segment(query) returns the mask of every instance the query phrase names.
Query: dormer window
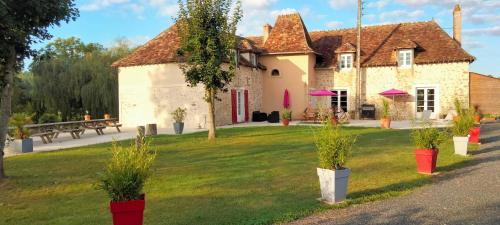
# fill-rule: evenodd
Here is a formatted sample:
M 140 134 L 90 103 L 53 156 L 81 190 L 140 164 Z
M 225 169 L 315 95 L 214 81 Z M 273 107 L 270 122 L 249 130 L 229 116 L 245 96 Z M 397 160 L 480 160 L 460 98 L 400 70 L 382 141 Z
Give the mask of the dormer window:
M 399 67 L 404 68 L 409 68 L 412 66 L 413 60 L 413 50 L 407 49 L 403 50 L 399 50 L 398 53 L 398 63 Z
M 353 54 L 341 54 L 340 57 L 340 69 L 343 70 L 348 70 L 352 69 L 353 63 Z
M 258 64 L 257 55 L 253 53 L 250 53 L 250 64 L 251 62 L 252 66 L 257 67 Z

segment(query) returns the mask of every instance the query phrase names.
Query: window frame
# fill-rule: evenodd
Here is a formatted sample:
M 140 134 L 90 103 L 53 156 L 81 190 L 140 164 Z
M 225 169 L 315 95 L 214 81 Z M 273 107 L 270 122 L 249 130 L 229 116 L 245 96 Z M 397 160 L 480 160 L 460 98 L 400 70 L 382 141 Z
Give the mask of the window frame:
M 352 69 L 353 67 L 354 59 L 354 55 L 351 53 L 341 53 L 339 59 L 340 57 L 340 64 L 339 66 L 341 71 L 347 71 Z M 350 59 L 350 63 L 348 60 L 346 59 Z M 344 65 L 345 64 L 345 67 L 343 67 Z M 349 65 L 349 67 L 346 66 Z M 345 59 L 345 63 L 344 62 Z
M 413 56 L 414 54 L 412 49 L 400 49 L 399 51 L 398 49 L 398 54 L 397 58 L 398 62 L 398 66 L 401 68 L 411 68 L 413 64 Z

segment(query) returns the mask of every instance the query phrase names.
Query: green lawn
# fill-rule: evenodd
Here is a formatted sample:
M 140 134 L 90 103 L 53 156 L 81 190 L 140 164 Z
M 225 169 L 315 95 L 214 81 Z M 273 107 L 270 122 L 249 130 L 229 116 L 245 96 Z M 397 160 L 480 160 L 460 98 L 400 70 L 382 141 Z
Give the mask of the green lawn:
M 207 144 L 205 132 L 180 136 L 159 136 L 152 140 L 159 152 L 154 167 L 154 174 L 145 189 L 147 199 L 144 224 L 265 224 L 288 221 L 328 208 L 316 200 L 319 196 L 319 186 L 316 172 L 317 158 L 313 142 L 313 127 L 297 126 L 220 129 L 217 144 Z M 105 163 L 110 157 L 110 143 L 88 147 L 54 152 L 22 155 L 6 159 L 6 170 L 11 179 L 0 183 L 0 224 L 52 224 L 112 224 L 105 192 L 95 189 L 96 173 L 103 169 Z M 417 174 L 413 150 L 409 140 L 409 131 L 383 130 L 372 128 L 344 128 L 349 132 L 359 134 L 358 142 L 347 165 L 353 171 L 349 181 L 349 201 L 337 207 L 404 194 L 433 180 L 430 176 Z M 467 158 L 453 155 L 451 140 L 440 151 L 437 170 L 443 173 L 466 163 Z

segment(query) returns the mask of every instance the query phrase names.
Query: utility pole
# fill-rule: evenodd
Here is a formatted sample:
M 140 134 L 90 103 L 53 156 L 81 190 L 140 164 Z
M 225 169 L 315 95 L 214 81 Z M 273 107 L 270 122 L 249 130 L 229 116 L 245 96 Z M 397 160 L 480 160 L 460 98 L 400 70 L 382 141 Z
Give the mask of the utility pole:
M 361 77 L 361 31 L 362 9 L 362 0 L 358 0 L 358 4 L 357 23 L 357 34 L 356 55 L 356 93 L 355 98 L 356 96 L 355 103 L 355 117 L 356 119 L 360 119 L 361 97 L 361 93 L 362 89 L 361 86 L 362 82 Z

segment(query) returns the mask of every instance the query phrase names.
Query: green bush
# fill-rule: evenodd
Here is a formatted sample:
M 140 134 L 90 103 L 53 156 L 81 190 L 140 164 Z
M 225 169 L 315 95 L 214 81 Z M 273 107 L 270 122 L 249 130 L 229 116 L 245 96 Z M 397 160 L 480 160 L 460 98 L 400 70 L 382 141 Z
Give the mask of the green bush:
M 156 153 L 149 150 L 150 143 L 147 140 L 145 143 L 138 146 L 134 145 L 127 147 L 118 146 L 117 142 L 113 142 L 112 149 L 112 157 L 108 164 L 106 170 L 98 176 L 100 181 L 98 188 L 107 192 L 112 201 L 121 201 L 138 200 L 141 196 L 143 187 L 150 174 L 150 168 L 155 158 Z
M 286 108 L 285 107 L 281 113 L 281 117 L 282 119 L 286 119 L 290 120 L 291 118 L 291 111 L 288 109 Z
M 24 127 L 24 126 L 28 124 L 32 124 L 31 116 L 32 118 L 32 116 L 25 113 L 15 113 L 10 117 L 9 121 L 9 125 L 14 127 L 15 128 L 12 135 L 16 139 L 28 139 L 30 135 L 30 131 Z
M 321 127 L 318 132 L 315 133 L 315 142 L 318 152 L 319 157 L 320 167 L 326 169 L 342 169 L 347 160 L 350 155 L 353 146 L 356 141 L 357 137 L 352 135 L 348 135 L 343 132 L 340 126 L 334 126 L 331 121 L 327 121 L 326 124 Z
M 187 114 L 187 109 L 183 108 L 185 109 L 179 107 L 174 111 L 171 114 L 175 122 L 180 123 L 182 123 L 184 120 Z
M 62 119 L 61 118 L 59 115 L 52 113 L 45 113 L 38 119 L 38 123 L 40 124 L 45 123 L 50 123 L 61 122 Z
M 382 101 L 382 118 L 389 118 L 390 116 L 390 105 L 388 100 L 384 99 Z
M 442 143 L 446 141 L 448 137 L 448 133 L 446 132 L 433 127 L 429 124 L 427 124 L 421 129 L 413 129 L 410 135 L 416 148 L 423 149 L 438 149 L 438 148 Z
M 474 111 L 472 110 L 463 110 L 460 116 L 457 117 L 453 122 L 453 124 L 452 131 L 455 136 L 466 136 L 468 135 L 470 130 L 474 125 L 474 118 L 473 120 Z

